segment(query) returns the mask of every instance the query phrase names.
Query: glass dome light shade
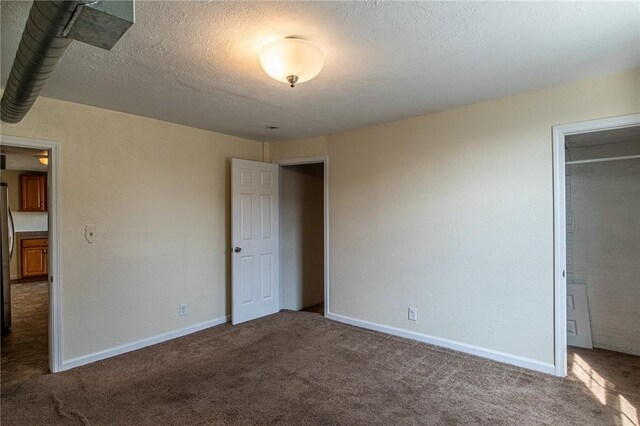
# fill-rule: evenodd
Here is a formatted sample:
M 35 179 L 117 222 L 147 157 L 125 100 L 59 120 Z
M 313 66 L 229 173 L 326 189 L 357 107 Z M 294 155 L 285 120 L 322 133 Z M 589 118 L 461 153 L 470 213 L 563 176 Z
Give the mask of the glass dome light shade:
M 323 67 L 324 57 L 323 52 L 317 47 L 305 40 L 293 38 L 286 38 L 268 43 L 260 49 L 259 58 L 261 65 L 267 74 L 274 79 L 285 83 L 289 83 L 288 76 L 297 76 L 297 83 L 302 83 L 308 81 L 317 76 Z

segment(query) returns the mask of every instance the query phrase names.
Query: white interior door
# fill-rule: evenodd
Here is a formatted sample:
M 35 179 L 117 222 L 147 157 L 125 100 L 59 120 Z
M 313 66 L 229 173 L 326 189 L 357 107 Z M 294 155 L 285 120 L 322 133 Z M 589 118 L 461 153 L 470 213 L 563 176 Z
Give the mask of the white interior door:
M 589 313 L 586 286 L 582 284 L 567 284 L 567 345 L 587 348 L 592 349 L 592 338 Z
M 237 324 L 274 313 L 280 310 L 279 279 L 280 268 L 279 249 L 279 200 L 278 165 L 270 163 L 233 159 L 231 164 L 232 234 L 232 324 Z

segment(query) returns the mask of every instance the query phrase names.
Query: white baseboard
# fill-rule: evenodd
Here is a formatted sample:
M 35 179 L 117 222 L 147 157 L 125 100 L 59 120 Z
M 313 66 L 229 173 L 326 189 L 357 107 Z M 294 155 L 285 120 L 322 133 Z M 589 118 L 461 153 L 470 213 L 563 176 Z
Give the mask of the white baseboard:
M 555 375 L 555 366 L 550 363 L 546 363 L 535 360 L 463 343 L 415 332 L 362 320 L 328 312 L 327 318 L 340 322 L 363 328 L 418 341 L 493 360 L 544 373 Z
M 15 275 L 10 275 L 10 280 L 16 280 L 20 277 L 17 274 Z
M 546 363 L 523 357 L 437 337 L 398 328 L 375 323 L 328 312 L 327 318 L 340 322 L 363 328 L 410 339 L 497 361 L 548 374 L 555 374 L 555 366 L 550 363 Z M 130 343 L 68 360 L 63 361 L 61 371 L 67 370 L 160 343 L 190 334 L 225 323 L 230 320 L 230 315 L 212 320 L 197 324 Z
M 230 320 L 230 316 L 225 316 L 197 324 L 137 341 L 75 358 L 69 360 L 63 361 L 60 371 L 63 371 L 119 355 L 180 337 L 190 334 L 212 327 L 226 323 Z

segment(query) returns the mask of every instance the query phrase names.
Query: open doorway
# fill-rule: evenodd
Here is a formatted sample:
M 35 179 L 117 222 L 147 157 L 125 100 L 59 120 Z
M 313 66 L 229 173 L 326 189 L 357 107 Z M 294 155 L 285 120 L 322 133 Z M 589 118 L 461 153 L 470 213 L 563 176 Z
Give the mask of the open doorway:
M 51 372 L 60 371 L 60 327 L 59 294 L 58 181 L 58 143 L 2 136 L 0 147 L 2 162 L 0 177 L 2 184 L 2 208 L 0 212 L 0 228 L 2 263 L 2 350 L 1 382 L 3 387 Z
M 640 114 L 557 126 L 553 128 L 554 150 L 555 317 L 555 359 L 556 375 L 561 376 L 580 374 L 585 368 L 583 364 L 597 365 L 602 371 L 606 360 L 617 357 L 625 358 L 624 364 L 636 363 L 640 369 L 640 336 L 636 328 L 640 293 L 640 283 L 637 272 L 637 260 L 640 253 L 637 236 L 640 231 L 637 212 L 640 208 Z M 612 353 L 589 352 L 593 346 Z M 585 364 L 585 357 L 590 357 L 590 362 Z
M 640 126 L 569 135 L 565 138 L 567 251 L 567 343 L 572 347 L 597 348 L 640 356 L 640 332 L 637 327 L 640 322 L 640 278 L 637 267 L 640 256 L 640 149 Z
M 48 226 L 47 184 L 49 151 L 37 149 L 2 145 L 0 149 L 2 156 L 2 169 L 0 179 L 2 190 L 2 208 L 0 214 L 3 264 L 2 287 L 2 385 L 9 385 L 49 372 L 49 353 L 48 337 L 49 333 Z
M 324 158 L 314 159 L 306 159 L 281 161 L 280 185 L 281 237 L 281 308 L 286 309 L 311 312 L 323 315 L 328 311 L 326 280 L 326 162 Z
M 637 409 L 640 405 L 637 393 L 637 380 L 634 372 L 640 370 L 640 333 L 637 326 L 640 321 L 640 276 L 637 269 L 640 254 L 640 114 L 619 117 L 554 127 L 555 240 L 556 348 L 556 376 L 566 376 L 582 384 L 601 404 L 611 406 L 619 411 L 621 424 L 637 424 Z

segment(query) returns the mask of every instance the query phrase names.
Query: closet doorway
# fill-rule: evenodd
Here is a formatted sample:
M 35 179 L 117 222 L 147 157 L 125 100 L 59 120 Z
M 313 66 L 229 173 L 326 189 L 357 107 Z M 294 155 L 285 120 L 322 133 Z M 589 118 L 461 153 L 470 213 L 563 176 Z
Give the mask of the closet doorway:
M 572 373 L 603 369 L 611 364 L 611 357 L 637 362 L 640 351 L 640 339 L 634 326 L 638 321 L 637 301 L 640 294 L 640 282 L 637 278 L 637 262 L 638 252 L 637 237 L 640 226 L 637 213 L 640 202 L 637 188 L 640 174 L 640 114 L 556 126 L 553 127 L 554 150 L 555 314 L 555 374 L 562 377 Z M 567 344 L 574 347 L 568 357 Z M 618 384 L 621 390 L 625 381 L 621 379 Z
M 327 277 L 328 266 L 327 261 L 328 226 L 327 203 L 327 157 L 313 157 L 278 161 L 280 168 L 280 179 L 281 281 L 280 308 L 298 311 L 302 310 L 325 315 L 329 311 Z

